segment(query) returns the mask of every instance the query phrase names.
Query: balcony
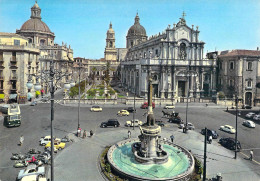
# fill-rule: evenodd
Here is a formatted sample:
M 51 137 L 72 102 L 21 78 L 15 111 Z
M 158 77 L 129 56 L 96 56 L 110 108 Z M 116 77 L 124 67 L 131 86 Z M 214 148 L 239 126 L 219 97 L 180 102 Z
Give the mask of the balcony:
M 15 65 L 12 65 L 11 63 L 10 68 L 11 69 L 16 69 L 19 68 Z
M 10 59 L 11 64 L 16 64 L 17 63 L 16 59 Z
M 10 80 L 17 80 L 17 76 L 16 75 L 12 75 L 10 78 Z

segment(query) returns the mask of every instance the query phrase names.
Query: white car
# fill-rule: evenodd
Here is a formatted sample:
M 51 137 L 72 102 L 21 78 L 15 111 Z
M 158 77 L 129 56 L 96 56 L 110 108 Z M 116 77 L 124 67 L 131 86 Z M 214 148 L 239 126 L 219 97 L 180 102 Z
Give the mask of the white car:
M 23 177 L 21 181 L 46 181 L 48 180 L 44 177 L 37 175 L 29 175 L 31 176 L 27 176 Z
M 133 120 L 129 121 L 126 121 L 126 122 L 125 126 L 129 126 L 127 127 L 132 126 L 130 127 L 137 126 L 141 126 L 143 124 L 142 121 L 138 120 L 139 119 L 134 119 L 134 123 L 133 124 Z
M 220 126 L 220 130 L 230 133 L 234 134 L 236 131 L 234 127 L 233 129 L 233 127 L 229 125 L 224 125 L 226 126 Z
M 249 120 L 244 120 L 246 121 L 243 121 L 242 125 L 243 123 L 243 125 L 248 127 L 251 128 L 255 128 L 255 123 L 254 122 Z
M 46 137 L 42 137 L 40 140 L 40 145 L 43 146 L 47 145 L 51 140 L 51 136 L 44 136 Z M 58 138 L 54 138 L 56 139 L 55 140 L 60 141 L 62 140 Z
M 195 130 L 195 127 L 192 123 L 188 122 L 187 125 L 187 129 L 190 130 Z M 181 123 L 180 125 L 179 123 L 179 128 L 182 129 L 183 129 L 186 125 L 185 123 Z
M 260 114 L 259 116 L 258 114 L 254 116 L 253 119 L 253 120 L 258 121 L 260 120 Z
M 26 169 L 20 170 L 17 177 L 17 180 L 19 180 L 26 176 L 34 175 L 38 176 L 37 175 L 45 176 L 45 168 L 43 165 L 42 167 L 38 167 L 34 164 L 29 164 L 31 165 L 28 165 Z
M 164 108 L 165 109 L 174 109 L 175 107 L 175 106 L 170 104 L 166 104 Z
M 99 106 L 92 106 L 90 110 L 92 112 L 102 112 L 102 108 Z
M 245 115 L 246 118 L 250 118 L 250 119 L 254 117 L 256 114 L 252 112 L 250 112 Z

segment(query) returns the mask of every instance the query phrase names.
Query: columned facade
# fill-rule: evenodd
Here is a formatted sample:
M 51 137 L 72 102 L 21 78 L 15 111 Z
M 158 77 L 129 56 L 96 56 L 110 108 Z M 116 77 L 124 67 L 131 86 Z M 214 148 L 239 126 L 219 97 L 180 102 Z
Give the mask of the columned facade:
M 126 72 L 134 72 L 137 66 L 141 67 L 139 78 L 140 91 L 138 91 L 138 96 L 143 97 L 147 96 L 147 88 L 148 75 L 152 76 L 153 96 L 163 98 L 168 98 L 187 97 L 187 89 L 189 92 L 189 97 L 193 97 L 197 98 L 204 97 L 210 97 L 215 96 L 216 93 L 214 84 L 216 77 L 216 61 L 212 59 L 203 59 L 204 42 L 200 41 L 198 37 L 200 32 L 198 26 L 194 30 L 194 26 L 191 28 L 186 25 L 186 21 L 184 15 L 176 25 L 175 23 L 171 29 L 170 24 L 164 32 L 149 37 L 148 40 L 140 41 L 135 44 L 127 43 L 128 52 L 125 60 L 121 66 L 121 75 L 123 84 L 129 91 L 133 92 L 133 90 L 128 88 L 133 84 L 126 78 L 130 76 Z M 191 71 L 196 72 L 197 76 L 186 76 L 179 74 L 184 71 Z M 141 28 L 133 29 L 133 25 L 130 30 L 139 33 Z M 132 36 L 128 34 L 127 40 L 131 40 Z M 140 19 L 138 18 L 138 24 Z

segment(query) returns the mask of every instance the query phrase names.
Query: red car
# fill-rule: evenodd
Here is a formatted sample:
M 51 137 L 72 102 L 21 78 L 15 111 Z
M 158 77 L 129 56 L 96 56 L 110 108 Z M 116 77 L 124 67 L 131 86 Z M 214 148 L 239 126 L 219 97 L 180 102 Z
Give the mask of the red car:
M 148 107 L 148 102 L 144 102 L 146 103 L 142 104 L 141 108 L 143 109 L 147 109 Z M 152 108 L 155 108 L 155 104 L 156 103 L 152 102 Z

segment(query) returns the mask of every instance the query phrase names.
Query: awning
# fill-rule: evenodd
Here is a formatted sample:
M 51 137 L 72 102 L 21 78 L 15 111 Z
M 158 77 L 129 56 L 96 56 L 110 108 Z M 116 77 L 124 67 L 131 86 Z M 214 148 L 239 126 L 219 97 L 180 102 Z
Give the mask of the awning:
M 32 93 L 30 92 L 28 92 L 27 97 L 28 101 L 29 99 L 34 97 Z
M 0 94 L 0 99 L 4 99 L 5 95 L 6 94 Z
M 10 94 L 9 99 L 16 99 L 17 95 L 18 94 Z

